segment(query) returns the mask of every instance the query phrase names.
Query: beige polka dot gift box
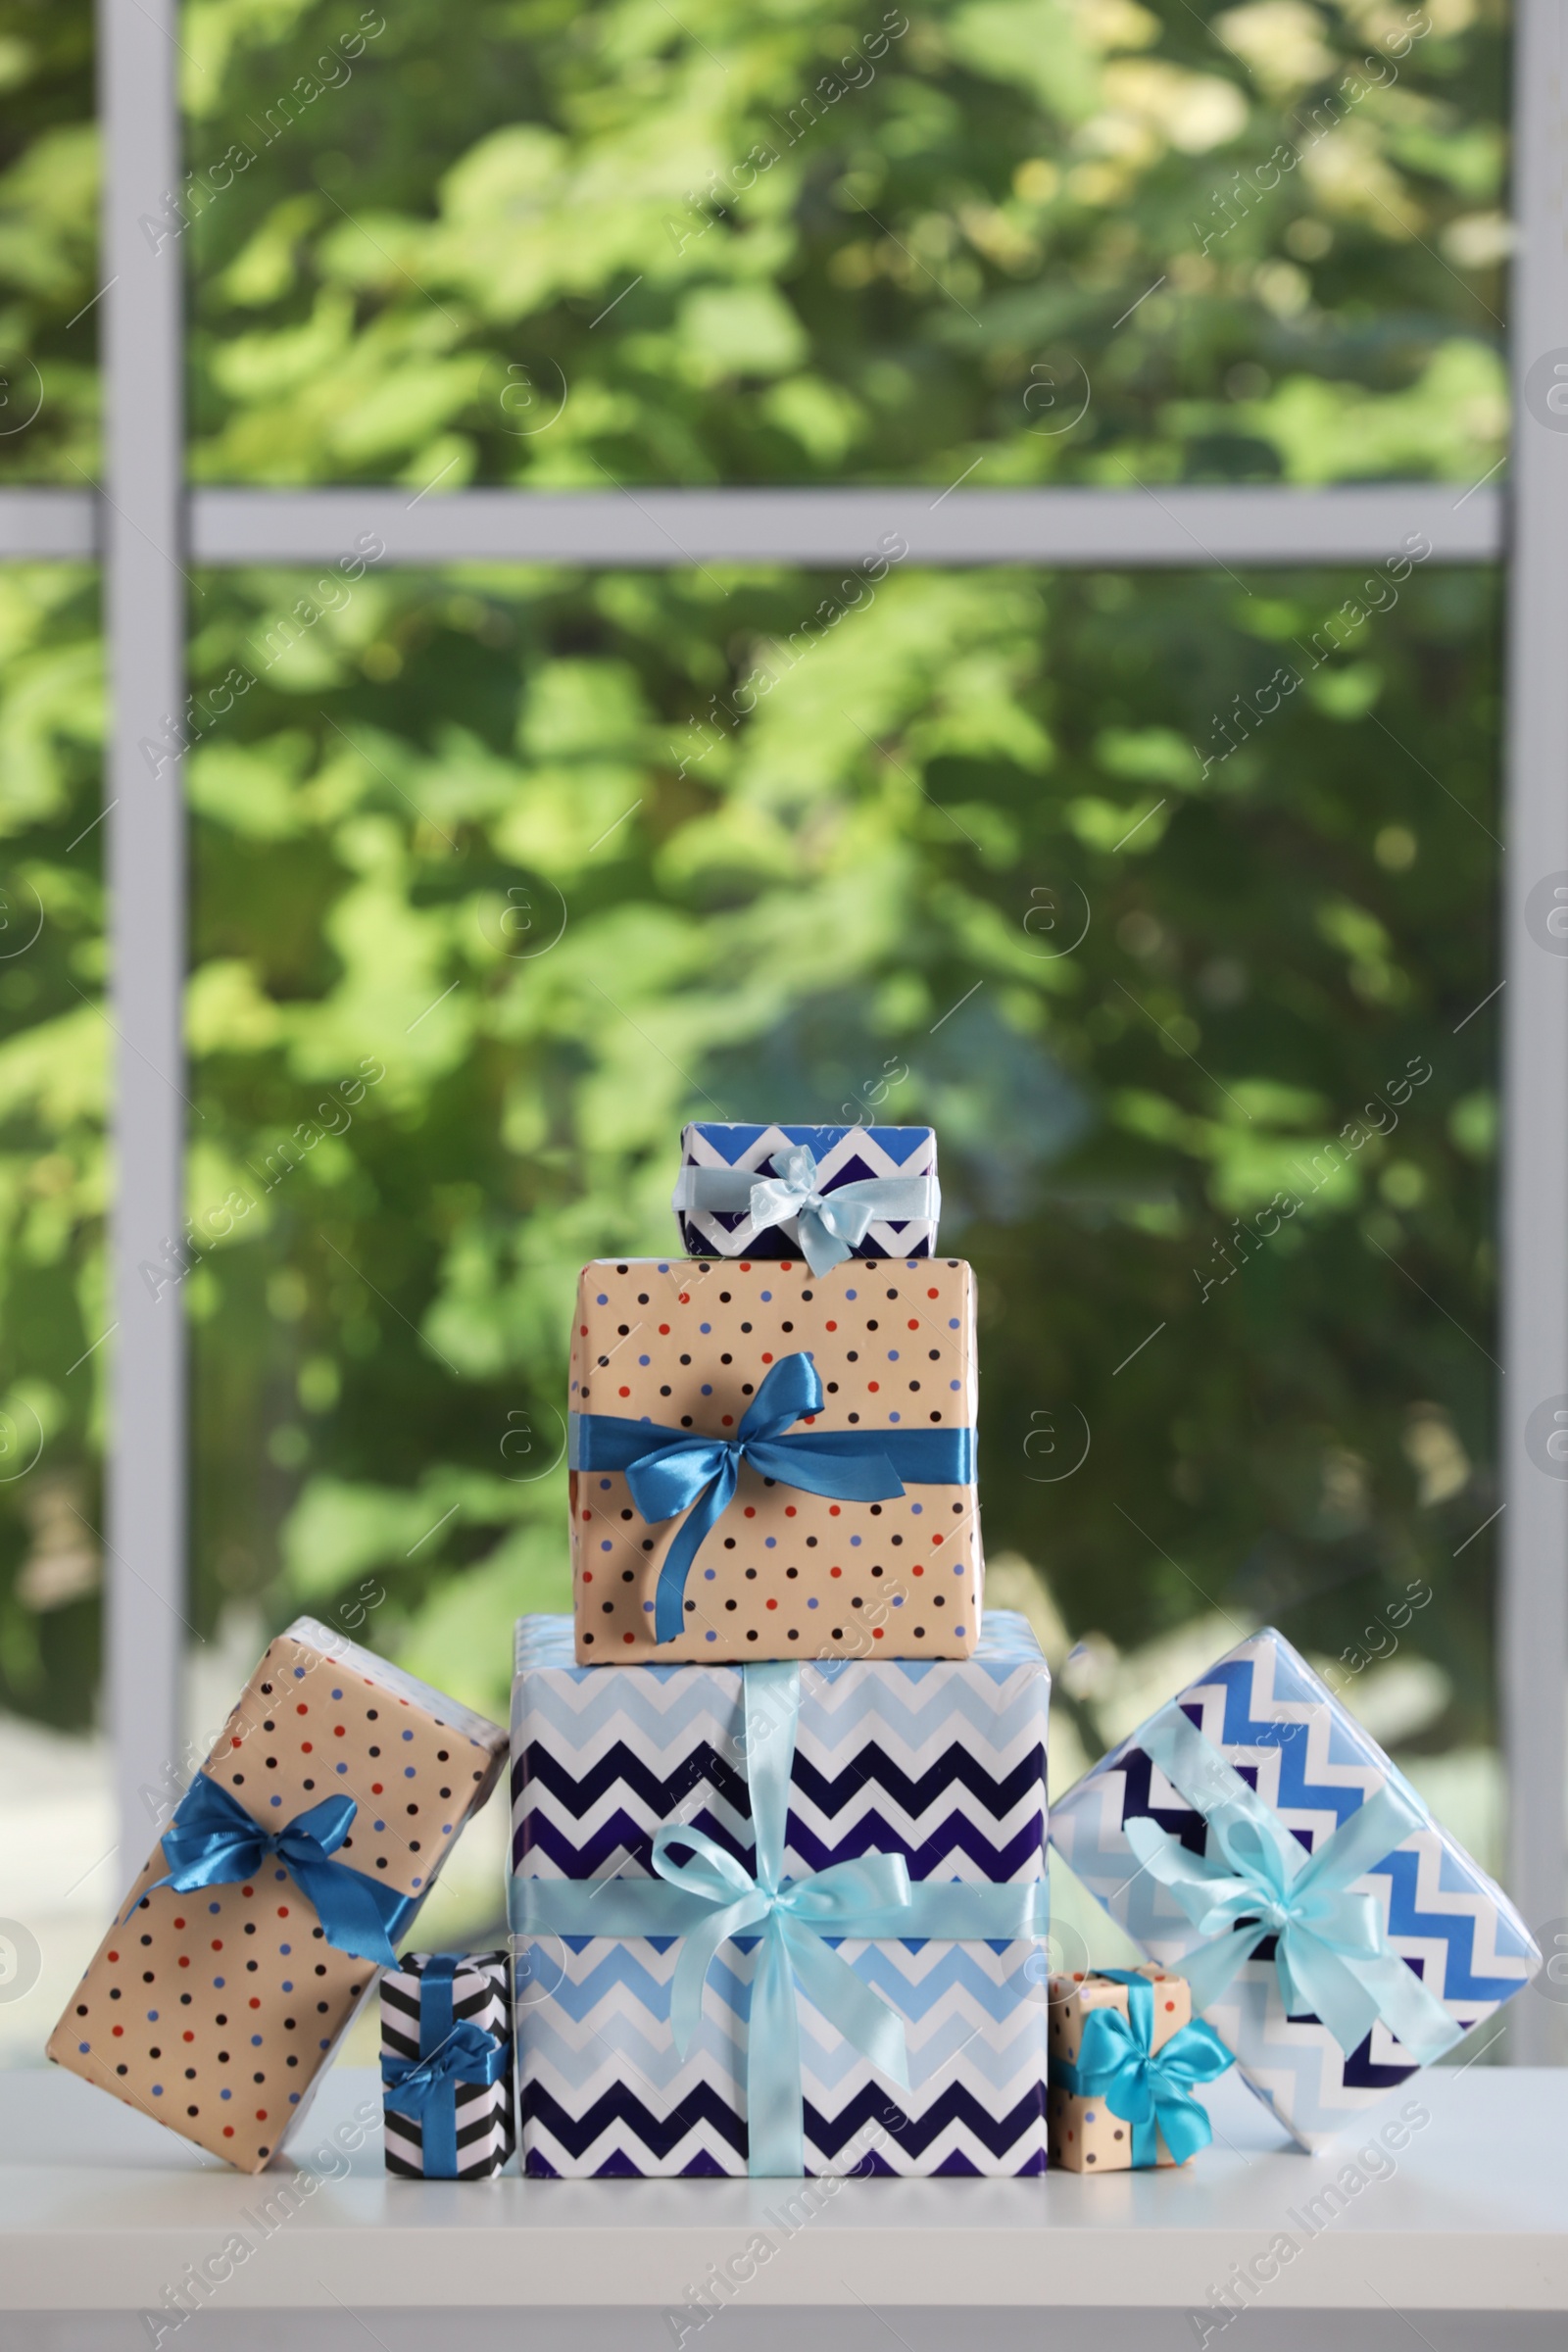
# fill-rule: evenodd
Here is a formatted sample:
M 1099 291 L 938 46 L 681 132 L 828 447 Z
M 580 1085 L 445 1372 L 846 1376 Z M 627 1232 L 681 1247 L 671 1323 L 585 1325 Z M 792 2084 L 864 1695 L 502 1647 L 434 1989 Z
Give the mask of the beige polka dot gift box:
M 976 1403 L 973 1274 L 956 1258 L 853 1258 L 818 1276 L 801 1259 L 595 1261 L 581 1274 L 571 1348 L 569 1447 L 576 1660 L 583 1665 L 846 1657 L 968 1658 L 979 1637 L 982 1561 L 974 1461 Z
M 90 1964 L 47 2044 L 49 2057 L 246 2173 L 261 2172 L 279 2151 L 351 2020 L 410 1929 L 458 1835 L 490 1794 L 505 1761 L 507 1732 L 306 1618 L 271 1642 Z
M 1211 2141 L 1211 2125 L 1196 2091 L 1232 2066 L 1233 2055 L 1209 2026 L 1193 2020 L 1191 1990 L 1185 1979 L 1150 1963 L 1133 1970 L 1106 1970 L 1052 1976 L 1050 1983 L 1048 2127 L 1050 2166 L 1073 2172 L 1097 2173 L 1183 2165 Z

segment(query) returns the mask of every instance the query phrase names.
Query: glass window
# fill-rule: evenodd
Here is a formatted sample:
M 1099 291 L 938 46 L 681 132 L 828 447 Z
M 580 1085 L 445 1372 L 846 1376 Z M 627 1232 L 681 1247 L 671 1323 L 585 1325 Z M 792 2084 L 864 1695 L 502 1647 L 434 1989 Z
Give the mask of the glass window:
M 79 484 L 96 472 L 98 424 L 97 389 L 99 138 L 94 119 L 92 0 L 7 0 L 0 8 L 0 96 L 5 104 L 0 135 L 0 482 Z
M 613 0 L 454 11 L 424 0 L 386 13 L 210 0 L 192 17 L 186 84 L 192 170 L 164 233 L 190 237 L 196 263 L 196 466 L 210 481 L 383 480 L 453 489 L 472 480 L 604 488 L 608 482 L 969 481 L 979 488 L 1054 481 L 1480 478 L 1503 452 L 1504 13 L 1499 1 L 1258 0 L 1220 10 L 1162 0 L 940 0 L 918 11 L 804 0 L 705 0 L 676 12 Z
M 103 1554 L 100 1481 L 106 1323 L 104 1251 L 106 1020 L 101 803 L 102 705 L 97 581 L 85 568 L 0 566 L 0 1877 L 8 1919 L 0 1929 L 0 2064 L 36 2058 L 40 2019 L 59 2009 L 101 1934 L 105 1909 L 119 1890 L 108 1759 L 97 1717 Z
M 668 1250 L 676 1136 L 687 1116 L 932 1119 L 942 1135 L 946 1239 L 978 1267 L 984 1376 L 981 1439 L 991 1599 L 1030 1608 L 1061 1672 L 1056 1759 L 1062 1776 L 1234 1638 L 1271 1620 L 1318 1659 L 1471 1844 L 1496 1858 L 1492 1676 L 1494 1307 L 1496 581 L 1399 551 L 1355 573 L 1063 577 L 909 569 L 895 542 L 841 572 L 391 574 L 356 556 L 311 572 L 207 576 L 189 783 L 196 840 L 191 1186 L 198 1614 L 210 1634 L 236 1608 L 269 1627 L 307 1604 L 473 1702 L 504 1708 L 512 1614 L 568 1603 L 562 1407 L 572 1281 L 593 1253 Z

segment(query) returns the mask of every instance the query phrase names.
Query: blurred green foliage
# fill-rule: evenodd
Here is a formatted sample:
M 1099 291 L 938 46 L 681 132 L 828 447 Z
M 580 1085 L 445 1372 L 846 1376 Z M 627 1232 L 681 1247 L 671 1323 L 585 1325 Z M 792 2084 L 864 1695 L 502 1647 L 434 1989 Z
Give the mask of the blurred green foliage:
M 93 20 L 91 0 L 0 0 L 0 480 L 78 482 L 96 469 L 99 402 L 96 372 L 97 313 L 81 314 L 97 289 L 99 145 L 93 115 Z
M 103 1425 L 99 1360 L 77 1361 L 105 1330 L 102 1236 L 107 1178 L 104 1128 L 108 1034 L 101 1008 L 104 974 L 101 847 L 103 702 L 96 579 L 81 566 L 0 565 L 0 1698 L 62 1721 L 85 1720 L 96 1689 L 97 1474 Z
M 193 0 L 187 18 L 191 241 L 198 259 L 197 463 L 206 479 L 529 480 L 536 484 L 954 478 L 979 464 L 983 485 L 1061 479 L 1481 474 L 1497 461 L 1506 424 L 1501 338 L 1503 12 L 1497 1 L 1259 0 L 1223 11 L 1164 0 L 942 0 L 909 12 L 872 0 L 699 0 L 675 13 L 635 0 L 507 0 L 468 9 L 317 6 L 306 0 Z

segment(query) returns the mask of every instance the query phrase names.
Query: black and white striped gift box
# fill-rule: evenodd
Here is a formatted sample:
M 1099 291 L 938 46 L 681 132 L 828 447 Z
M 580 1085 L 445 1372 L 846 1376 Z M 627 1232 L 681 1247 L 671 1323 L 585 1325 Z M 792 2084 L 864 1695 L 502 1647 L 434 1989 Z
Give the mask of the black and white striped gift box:
M 459 2081 L 456 2085 L 457 2179 L 490 2178 L 504 2170 L 513 2153 L 514 2138 L 509 1957 L 501 1950 L 462 1957 L 450 1984 L 453 2024 L 470 2022 L 506 2049 L 506 2067 L 494 2085 Z M 422 1979 L 438 1954 L 405 1953 L 396 1969 L 385 1972 L 380 1982 L 382 2057 L 411 2064 L 434 2054 L 420 2043 Z M 388 2092 L 385 2107 L 385 2159 L 388 2172 L 410 2178 L 426 2178 L 422 2126 L 418 2117 L 397 2111 Z

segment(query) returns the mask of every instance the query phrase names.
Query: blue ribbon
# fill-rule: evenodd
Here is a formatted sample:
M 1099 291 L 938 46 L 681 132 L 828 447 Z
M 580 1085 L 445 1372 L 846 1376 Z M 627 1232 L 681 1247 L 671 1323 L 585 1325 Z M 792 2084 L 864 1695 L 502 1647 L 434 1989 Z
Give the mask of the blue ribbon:
M 1128 2014 L 1102 2007 L 1085 2013 L 1077 2062 L 1051 2059 L 1050 2078 L 1074 2095 L 1101 2100 L 1110 2112 L 1131 2126 L 1131 2165 L 1138 2170 L 1157 2163 L 1157 2137 L 1162 2136 L 1173 2162 L 1180 2165 L 1212 2140 L 1212 2126 L 1191 2086 L 1216 2079 L 1234 2063 L 1233 2054 L 1206 2023 L 1193 2022 L 1175 2032 L 1157 2053 L 1153 2050 L 1152 1989 L 1148 1979 L 1137 1972 L 1100 1968 L 1095 1974 L 1127 1986 Z
M 505 2045 L 471 2020 L 454 2021 L 454 1979 L 462 1954 L 433 1953 L 418 1978 L 419 2058 L 414 2062 L 383 2053 L 381 2066 L 386 2108 L 420 2121 L 422 2175 L 430 2180 L 459 2178 L 456 2106 L 458 2082 L 492 2086 L 503 2079 L 509 2057 Z
M 973 1431 L 965 1429 L 803 1431 L 787 1436 L 795 1422 L 822 1411 L 822 1383 L 808 1352 L 784 1355 L 769 1369 L 732 1440 L 716 1439 L 647 1421 L 598 1414 L 572 1414 L 568 1434 L 570 1468 L 587 1472 L 623 1472 L 639 1513 L 650 1525 L 689 1511 L 662 1565 L 655 1594 L 655 1635 L 660 1643 L 675 1640 L 682 1631 L 686 1583 L 700 1546 L 735 1494 L 741 1459 L 776 1482 L 838 1500 L 875 1500 L 901 1496 L 906 1485 L 973 1483 Z
M 161 1839 L 168 1873 L 145 1890 L 146 1895 L 168 1886 L 180 1892 L 256 1879 L 269 1859 L 281 1863 L 314 1907 L 326 1937 L 336 1948 L 387 1968 L 397 1963 L 391 1938 L 402 1933 L 418 1907 L 419 1897 L 400 1894 L 349 1866 L 329 1859 L 348 1834 L 358 1810 L 355 1799 L 339 1793 L 310 1806 L 276 1831 L 265 1831 L 232 1796 L 205 1773 L 197 1773 Z
M 706 1974 L 724 1940 L 760 1931 L 747 2037 L 748 2171 L 758 2177 L 803 2177 L 805 2168 L 804 2102 L 796 1984 L 842 2036 L 904 2088 L 909 2086 L 904 2023 L 825 1940 L 848 1937 L 1004 1941 L 1049 1932 L 1049 1881 L 1005 1884 L 910 1883 L 904 1857 L 872 1854 L 790 1881 L 782 1873 L 800 1694 L 800 1669 L 787 1661 L 744 1667 L 745 1741 L 755 1844 L 752 1872 L 700 1830 L 665 1825 L 653 1838 L 654 1878 L 565 1882 L 513 1876 L 510 1906 L 514 1933 L 519 1936 L 684 1937 L 671 1985 L 671 2021 L 677 2052 L 685 2058 L 699 2030 Z
M 1206 1939 L 1182 1958 L 1181 1968 L 1200 2011 L 1215 2001 L 1266 1937 L 1277 1937 L 1274 1965 L 1287 2014 L 1316 2016 L 1347 2054 L 1355 2050 L 1380 2018 L 1419 2064 L 1431 2063 L 1459 2041 L 1464 2030 L 1389 1943 L 1373 1894 L 1351 1891 L 1352 1885 L 1427 1822 L 1404 1792 L 1388 1782 L 1308 1856 L 1268 1807 L 1172 1702 L 1137 1734 L 1137 1743 L 1207 1824 L 1210 1852 L 1195 1855 L 1146 1817 L 1125 1822 L 1124 1834 L 1137 1860 L 1170 1890 L 1183 1911 Z
M 936 1220 L 940 1211 L 940 1190 L 935 1174 L 862 1179 L 823 1192 L 816 1157 L 808 1146 L 772 1155 L 781 1172 L 770 1176 L 735 1167 L 691 1167 L 682 1170 L 672 1201 L 673 1208 L 746 1214 L 755 1232 L 774 1226 L 792 1230 L 813 1273 L 820 1277 L 855 1254 L 873 1221 Z M 754 1245 L 740 1232 L 722 1236 L 717 1245 L 720 1254 L 733 1255 Z

